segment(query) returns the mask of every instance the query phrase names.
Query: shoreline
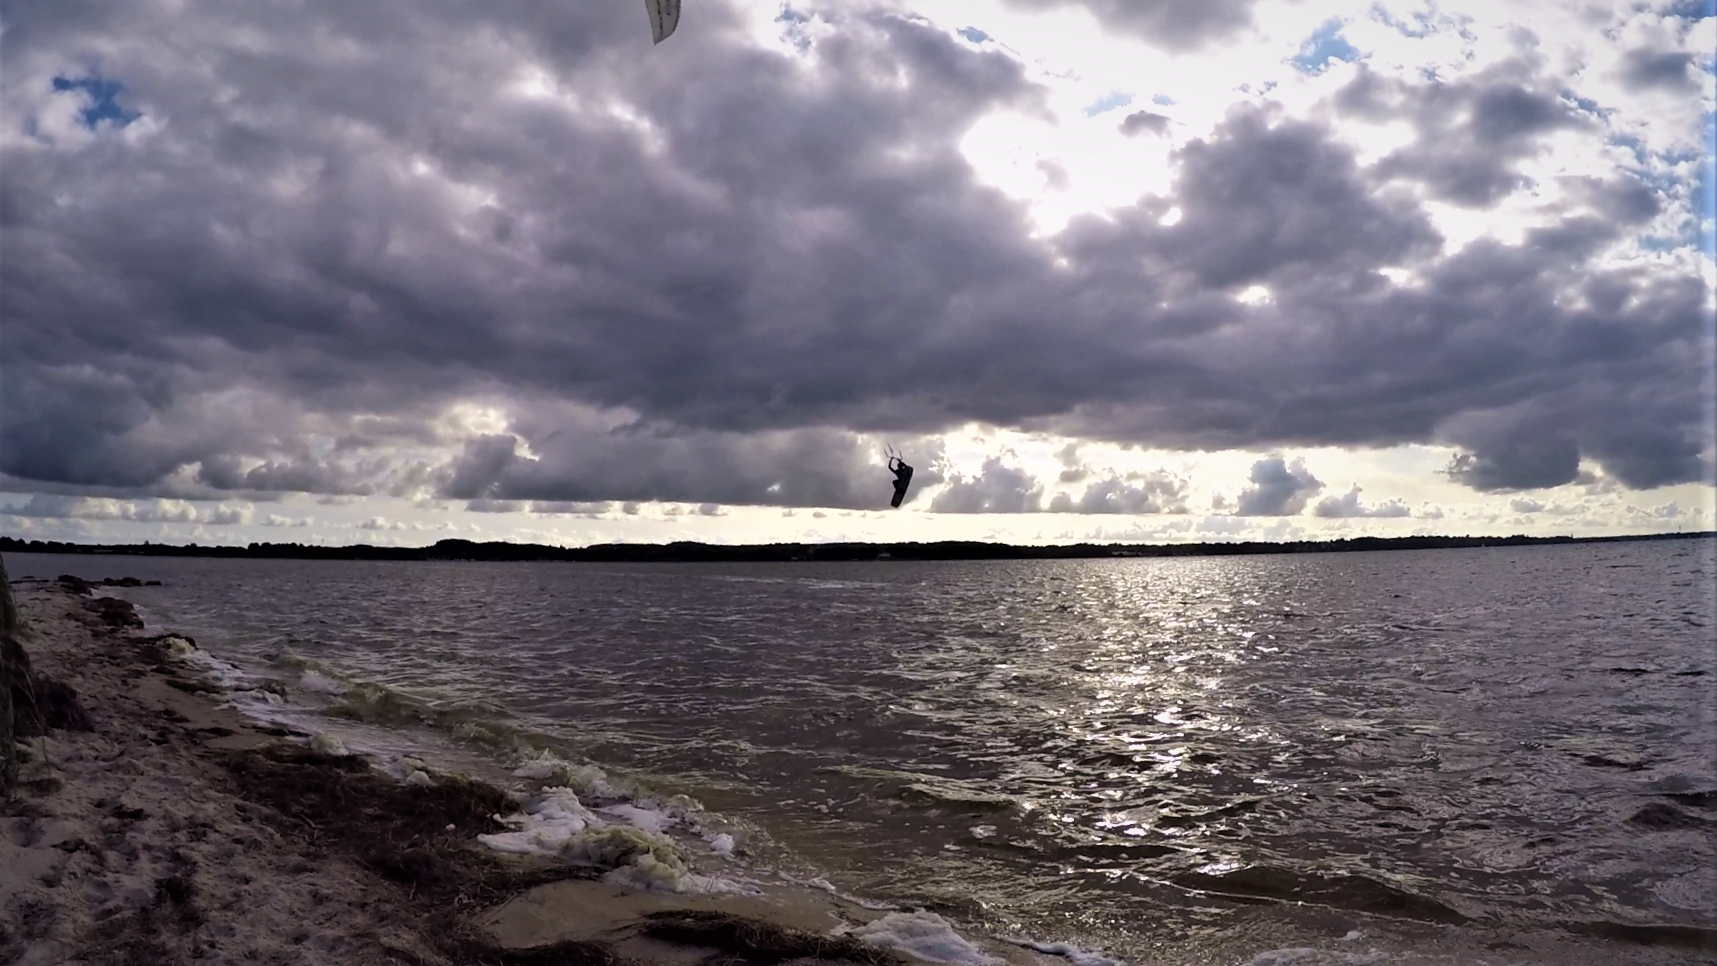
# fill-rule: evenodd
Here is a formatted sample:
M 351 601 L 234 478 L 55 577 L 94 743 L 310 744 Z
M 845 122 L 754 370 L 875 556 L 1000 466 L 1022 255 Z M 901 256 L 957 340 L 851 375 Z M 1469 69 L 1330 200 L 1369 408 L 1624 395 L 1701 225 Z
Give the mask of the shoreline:
M 0 806 L 0 960 L 19 963 L 251 962 L 522 966 L 532 964 L 691 966 L 700 962 L 894 965 L 923 961 L 875 942 L 884 913 L 853 906 L 808 887 L 784 887 L 749 895 L 688 895 L 636 890 L 600 880 L 604 870 L 536 856 L 510 855 L 479 846 L 477 836 L 505 832 L 521 804 L 516 793 L 454 775 L 432 773 L 433 781 L 400 781 L 361 756 L 334 754 L 220 704 L 220 694 L 175 656 L 185 639 L 146 631 L 129 602 L 90 595 L 90 586 L 54 581 L 20 587 L 21 639 L 37 678 L 66 684 L 86 719 L 21 741 L 18 787 Z M 1067 961 L 981 939 L 971 951 L 1016 966 Z
M 78 544 L 0 536 L 0 552 L 44 554 L 385 561 L 671 563 L 1038 560 L 1085 559 L 1151 559 L 1196 556 L 1241 556 L 1550 546 L 1717 539 L 1717 530 L 1589 537 L 1516 535 L 1501 537 L 1445 536 L 1364 537 L 1325 540 L 1164 544 L 1111 544 L 1019 545 L 971 541 L 876 543 L 850 542 L 717 545 L 685 541 L 662 544 L 607 544 L 577 547 L 445 539 L 427 547 L 330 546 L 252 543 L 248 545 Z

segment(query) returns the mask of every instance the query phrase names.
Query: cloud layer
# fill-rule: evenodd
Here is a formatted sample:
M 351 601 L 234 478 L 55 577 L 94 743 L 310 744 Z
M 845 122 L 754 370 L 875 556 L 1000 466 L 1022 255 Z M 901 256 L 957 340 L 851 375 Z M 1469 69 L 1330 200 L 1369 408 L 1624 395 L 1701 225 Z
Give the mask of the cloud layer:
M 20 5 L 5 11 L 0 336 L 7 350 L 0 396 L 0 470 L 15 489 L 100 495 L 380 494 L 457 500 L 870 507 L 884 490 L 877 441 L 906 445 L 938 512 L 1184 513 L 1184 479 L 1097 473 L 1065 495 L 997 457 L 974 473 L 944 472 L 939 434 L 973 423 L 1179 450 L 1455 445 L 1448 476 L 1484 493 L 1569 484 L 1589 459 L 1627 487 L 1651 488 L 1709 478 L 1710 294 L 1685 246 L 1656 255 L 1637 246 L 1688 210 L 1687 184 L 1623 165 L 1543 183 L 1532 168 L 1565 137 L 1616 142 L 1612 112 L 1571 89 L 1572 74 L 1526 44 L 1480 70 L 1443 80 L 1364 63 L 1301 107 L 1243 97 L 1214 125 L 1165 146 L 1167 191 L 1037 234 L 1027 205 L 981 180 L 962 143 L 975 122 L 997 113 L 1050 117 L 1055 93 L 1020 58 L 901 12 L 843 4 L 783 15 L 779 44 L 762 43 L 737 9 L 711 2 L 657 50 L 627 4 L 312 3 L 285 11 L 215 0 Z M 1250 31 L 1257 5 L 1087 2 L 1091 14 L 1151 44 L 1200 48 Z M 1667 28 L 1618 50 L 1613 83 L 1638 96 L 1709 97 L 1709 69 Z M 1322 485 L 1279 457 L 1256 466 L 1241 514 L 1298 513 Z M 1483 233 L 1457 246 L 1439 225 L 1442 208 L 1491 214 L 1531 204 L 1518 239 Z M 1140 110 L 1107 127 L 1117 144 L 1170 139 L 1169 116 Z M 1404 123 L 1397 147 L 1362 152 L 1351 125 Z M 1367 516 L 1355 492 L 1316 505 L 1325 517 Z M 1074 10 L 1073 0 L 1010 0 L 1016 9 Z

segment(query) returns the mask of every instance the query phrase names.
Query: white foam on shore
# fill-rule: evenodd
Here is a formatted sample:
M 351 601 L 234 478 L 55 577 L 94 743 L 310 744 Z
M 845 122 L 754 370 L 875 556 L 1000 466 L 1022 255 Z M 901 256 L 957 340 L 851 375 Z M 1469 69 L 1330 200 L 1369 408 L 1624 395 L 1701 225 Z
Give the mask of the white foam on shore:
M 1113 958 L 1100 953 L 1083 950 L 1065 943 L 1048 943 L 1019 939 L 1006 939 L 1007 942 L 1042 953 L 1058 956 L 1067 959 L 1076 966 L 1127 966 L 1125 961 Z
M 593 765 L 576 765 L 545 752 L 539 757 L 521 764 L 514 772 L 515 776 L 549 783 L 555 786 L 570 788 L 594 800 L 624 800 L 636 797 L 636 789 L 615 784 L 601 769 Z
M 662 834 L 668 829 L 680 823 L 680 819 L 666 811 L 642 807 L 628 802 L 601 807 L 598 811 L 618 818 L 627 823 L 653 834 Z
M 517 831 L 478 835 L 478 841 L 492 850 L 516 854 L 558 856 L 571 839 L 600 821 L 583 804 L 570 788 L 546 789 L 542 796 L 526 804 L 519 815 L 503 818 L 504 823 L 514 827 Z
M 612 815 L 630 824 L 656 832 L 662 832 L 669 828 L 680 827 L 701 835 L 705 831 L 698 822 L 702 806 L 685 796 L 664 796 L 650 791 L 629 780 L 613 778 L 596 765 L 570 763 L 551 753 L 545 752 L 520 764 L 513 772 L 513 776 L 543 783 L 542 788 L 566 788 L 576 792 L 582 801 L 596 803 L 596 810 Z
M 477 836 L 482 845 L 503 852 L 556 858 L 567 863 L 605 869 L 604 881 L 631 889 L 682 894 L 753 894 L 761 890 L 748 883 L 694 872 L 682 847 L 665 833 L 681 819 L 667 810 L 623 803 L 589 809 L 572 788 L 552 787 L 527 800 L 518 814 L 500 819 L 515 830 Z
M 850 935 L 872 945 L 899 950 L 929 961 L 967 966 L 995 966 L 999 961 L 959 935 L 946 920 L 931 911 L 892 912 L 873 922 L 858 927 L 841 927 L 834 933 Z
M 187 639 L 179 636 L 170 636 L 161 640 L 160 645 L 166 650 L 169 657 L 194 669 L 211 684 L 223 690 L 245 690 L 252 685 L 251 678 L 236 666 L 213 656 Z
M 344 684 L 316 671 L 306 670 L 301 674 L 298 686 L 304 690 L 321 694 L 336 695 L 344 694 L 348 689 Z
M 232 663 L 216 657 L 186 638 L 176 634 L 158 639 L 158 643 L 167 653 L 168 658 L 192 670 L 211 692 L 223 695 L 225 699 L 223 706 L 230 707 L 255 720 L 271 724 L 298 724 L 282 716 L 278 710 L 288 706 L 284 686 L 276 680 L 260 678 Z
M 644 855 L 626 865 L 611 870 L 602 877 L 605 882 L 634 890 L 699 895 L 757 895 L 763 891 L 755 885 L 736 880 L 687 872 Z

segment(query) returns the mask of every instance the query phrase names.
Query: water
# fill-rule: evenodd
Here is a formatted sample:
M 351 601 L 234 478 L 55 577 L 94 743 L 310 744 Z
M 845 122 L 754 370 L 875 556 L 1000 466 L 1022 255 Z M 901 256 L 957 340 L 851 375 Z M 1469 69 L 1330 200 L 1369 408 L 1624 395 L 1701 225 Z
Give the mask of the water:
M 1590 924 L 1717 926 L 1716 797 L 1717 699 L 1713 542 L 1704 540 L 1527 548 L 1146 560 L 645 565 L 390 563 L 11 555 L 14 574 L 159 578 L 165 586 L 124 591 L 159 625 L 189 632 L 214 651 L 260 666 L 285 648 L 346 679 L 383 685 L 448 728 L 473 722 L 612 767 L 641 773 L 759 828 L 758 861 L 799 865 L 860 896 L 926 904 L 982 929 L 1101 948 L 1136 961 L 1190 961 L 1309 943 L 1337 955 L 1357 932 L 1409 958 L 1473 939 L 1495 962 L 1617 958 Z M 1622 955 L 1642 961 L 1702 961 L 1699 951 L 1621 942 Z

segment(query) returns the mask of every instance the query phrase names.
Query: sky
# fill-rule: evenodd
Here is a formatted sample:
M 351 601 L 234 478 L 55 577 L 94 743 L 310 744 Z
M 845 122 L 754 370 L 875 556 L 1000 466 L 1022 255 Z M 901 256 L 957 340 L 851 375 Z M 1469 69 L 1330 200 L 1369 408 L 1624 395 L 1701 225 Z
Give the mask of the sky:
M 1714 256 L 1715 0 L 1208 0 L 888 0 L 822 3 L 685 0 L 677 34 L 654 46 L 642 0 L 458 3 L 447 0 L 8 0 L 0 25 L 0 535 L 83 542 L 425 544 L 447 537 L 551 543 L 984 539 L 1024 543 L 1270 540 L 1423 534 L 1614 534 L 1713 529 L 1717 508 L 1717 260 Z M 890 511 L 889 447 L 917 468 L 906 504 Z

